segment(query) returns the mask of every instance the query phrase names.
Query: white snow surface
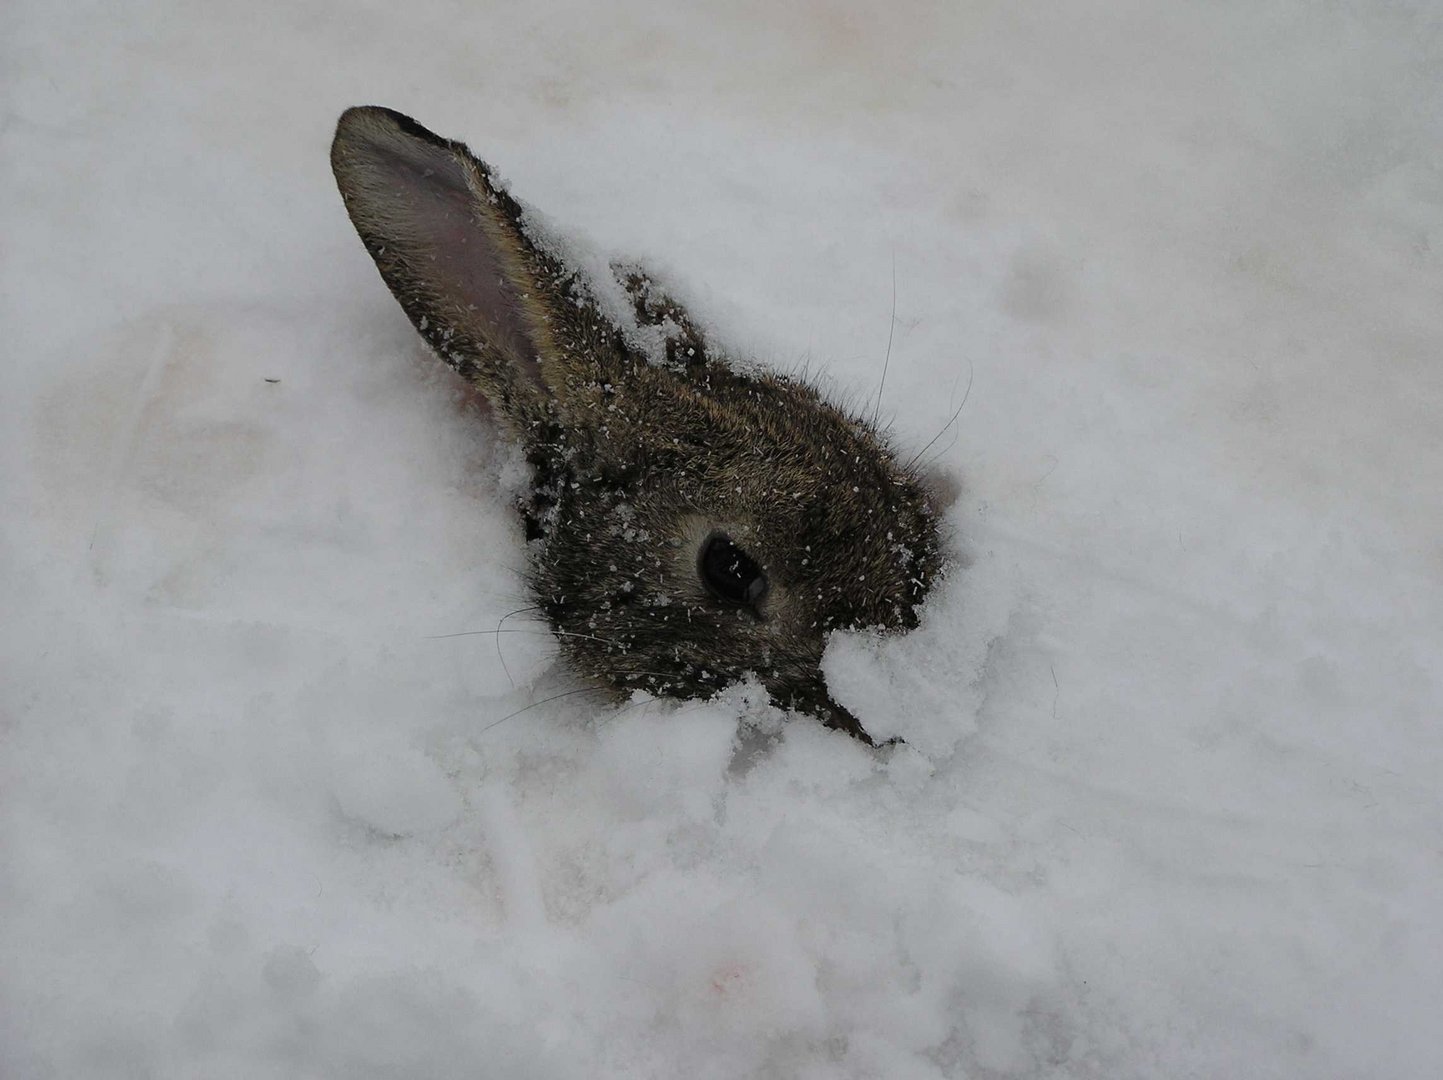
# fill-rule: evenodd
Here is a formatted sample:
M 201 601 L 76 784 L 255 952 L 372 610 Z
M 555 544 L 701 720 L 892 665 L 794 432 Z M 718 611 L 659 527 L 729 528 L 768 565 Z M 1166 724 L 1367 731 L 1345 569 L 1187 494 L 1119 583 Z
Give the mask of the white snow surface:
M 0 1075 L 8 1077 L 1435 1078 L 1443 1073 L 1443 12 L 1430 2 L 786 3 L 66 3 L 8 0 L 0 14 L 0 586 Z M 960 491 L 946 518 L 957 566 L 906 638 L 834 638 L 825 670 L 870 729 L 908 742 L 881 753 L 772 707 L 747 684 L 708 702 L 599 704 L 523 612 L 526 554 L 510 495 L 522 470 L 470 394 L 422 348 L 349 227 L 326 164 L 332 125 L 345 105 L 386 103 L 473 145 L 557 231 L 596 253 L 648 263 L 736 357 L 815 376 L 840 400 L 872 404 L 892 340 L 880 410 L 903 452 L 917 453 L 967 404 L 925 454 Z

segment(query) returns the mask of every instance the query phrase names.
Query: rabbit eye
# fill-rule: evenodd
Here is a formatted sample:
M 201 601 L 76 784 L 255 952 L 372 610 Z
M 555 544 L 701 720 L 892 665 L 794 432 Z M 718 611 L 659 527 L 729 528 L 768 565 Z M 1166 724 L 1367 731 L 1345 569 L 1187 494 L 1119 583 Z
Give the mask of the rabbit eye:
M 702 544 L 698 554 L 698 573 L 704 585 L 714 596 L 728 603 L 754 605 L 765 596 L 768 585 L 766 574 L 758 564 L 723 533 L 713 532 Z

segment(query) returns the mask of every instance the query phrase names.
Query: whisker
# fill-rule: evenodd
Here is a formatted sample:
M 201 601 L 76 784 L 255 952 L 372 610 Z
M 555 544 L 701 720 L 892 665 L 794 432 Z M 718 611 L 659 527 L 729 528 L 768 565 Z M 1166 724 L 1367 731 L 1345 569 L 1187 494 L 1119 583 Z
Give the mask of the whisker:
M 536 611 L 541 610 L 541 605 L 530 605 L 525 607 L 519 608 L 505 614 L 501 618 L 498 622 L 498 626 L 502 625 L 507 620 L 518 615 L 531 611 Z
M 529 704 L 485 726 L 475 733 L 478 736 L 523 713 L 532 709 L 556 700 L 583 693 L 609 692 L 609 688 L 593 686 L 578 688 L 552 695 Z
M 971 391 L 975 374 L 975 366 L 969 359 L 969 377 L 963 399 L 944 426 L 906 465 L 906 470 L 911 470 L 916 463 L 957 420 L 966 404 Z
M 896 262 L 894 249 L 892 253 L 891 282 L 892 289 L 891 312 L 889 327 L 889 334 L 884 361 L 884 365 L 877 394 L 877 399 L 871 425 L 875 427 L 879 416 L 881 402 L 890 360 L 896 323 Z
M 501 636 L 499 632 L 503 627 L 506 620 L 513 616 L 529 611 L 539 610 L 539 605 L 530 605 L 530 606 L 517 609 L 507 613 L 498 620 L 497 627 L 498 632 L 495 636 L 495 643 L 497 656 L 510 685 L 514 689 L 516 685 L 505 660 L 500 642 Z
M 577 638 L 599 642 L 603 644 L 614 645 L 616 643 L 599 636 L 551 628 L 546 630 L 534 630 L 519 628 L 503 628 L 499 627 L 495 629 L 459 632 L 437 635 L 426 635 L 425 640 L 437 640 L 461 637 L 509 634 L 528 634 L 536 636 L 556 636 Z
M 604 686 L 590 686 L 577 688 L 552 695 L 531 703 L 487 725 L 476 732 L 478 736 L 526 711 L 560 699 L 584 693 L 615 693 L 615 688 Z M 626 706 L 618 711 L 611 719 L 615 719 L 632 709 L 646 705 L 651 702 L 629 702 Z M 642 671 L 628 674 L 649 675 L 665 678 L 673 677 L 675 673 L 666 673 Z
M 520 628 L 498 628 L 490 630 L 467 631 L 438 635 L 428 635 L 425 640 L 437 640 L 470 636 L 498 636 L 502 634 L 529 634 L 535 636 L 556 636 L 577 638 L 614 646 L 615 642 L 599 636 L 557 629 L 535 630 Z M 613 679 L 625 680 L 635 677 L 646 676 L 666 680 L 677 680 L 686 678 L 686 673 L 678 671 L 660 671 L 644 669 L 629 668 L 612 674 Z M 631 686 L 621 685 L 614 689 L 649 689 L 644 686 Z
M 629 701 L 624 705 L 618 707 L 608 719 L 615 720 L 637 709 L 644 709 L 657 706 L 664 703 L 670 703 L 678 713 L 688 713 L 709 702 L 711 698 L 668 699 L 653 695 L 647 699 L 639 701 Z M 661 673 L 643 672 L 641 674 L 659 674 Z
M 932 456 L 928 461 L 923 463 L 921 471 L 925 472 L 945 457 L 957 444 L 960 438 L 960 432 L 954 431 L 952 438 L 946 447 Z

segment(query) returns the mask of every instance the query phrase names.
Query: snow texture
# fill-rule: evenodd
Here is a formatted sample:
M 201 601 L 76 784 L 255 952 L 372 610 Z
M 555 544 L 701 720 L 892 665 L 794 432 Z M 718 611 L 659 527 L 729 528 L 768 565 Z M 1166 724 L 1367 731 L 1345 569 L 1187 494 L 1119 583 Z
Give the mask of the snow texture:
M 85 3 L 10 0 L 0 8 L 0 576 L 0 1073 L 9 1078 L 167 1077 L 1430 1078 L 1443 1067 L 1443 17 L 1437 3 L 758 3 Z M 908 739 L 884 753 L 775 710 L 748 684 L 708 702 L 604 704 L 584 691 L 526 607 L 523 538 L 509 496 L 525 473 L 468 391 L 422 349 L 346 222 L 325 158 L 336 115 L 365 101 L 392 105 L 473 146 L 577 249 L 647 263 L 738 358 L 810 373 L 840 399 L 873 403 L 891 340 L 881 411 L 898 445 L 960 488 L 946 519 L 958 565 L 911 636 L 835 638 L 825 664 L 834 689 L 872 731 Z

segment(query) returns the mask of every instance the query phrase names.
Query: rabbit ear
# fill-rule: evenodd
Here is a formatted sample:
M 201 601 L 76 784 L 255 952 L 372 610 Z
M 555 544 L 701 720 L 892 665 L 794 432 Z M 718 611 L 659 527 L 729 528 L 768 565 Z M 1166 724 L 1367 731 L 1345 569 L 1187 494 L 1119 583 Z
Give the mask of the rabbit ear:
M 547 272 L 547 263 L 521 232 L 517 203 L 493 185 L 488 166 L 471 156 L 463 145 L 440 138 L 406 116 L 381 107 L 355 107 L 341 115 L 331 150 L 332 168 L 351 219 L 388 286 L 424 338 L 452 367 L 477 385 L 507 418 L 519 425 L 544 410 L 557 353 L 538 276 Z

